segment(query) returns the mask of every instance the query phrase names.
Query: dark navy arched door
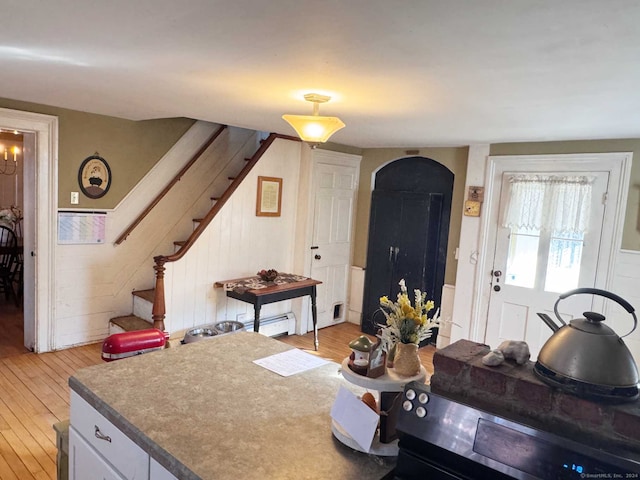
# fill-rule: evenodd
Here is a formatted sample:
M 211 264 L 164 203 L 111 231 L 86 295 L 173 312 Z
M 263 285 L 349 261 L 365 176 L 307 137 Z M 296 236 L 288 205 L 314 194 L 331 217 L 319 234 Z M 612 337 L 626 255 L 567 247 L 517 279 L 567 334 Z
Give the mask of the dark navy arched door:
M 440 304 L 445 270 L 454 175 L 449 169 L 434 160 L 423 157 L 408 157 L 391 162 L 377 172 L 371 202 L 368 245 L 363 304 L 362 331 L 374 335 L 377 330 L 376 324 L 385 322 L 379 308 L 379 298 L 384 295 L 394 300 L 399 290 L 398 281 L 404 279 L 410 292 L 417 288 L 427 293 L 428 297 L 434 300 L 437 308 Z

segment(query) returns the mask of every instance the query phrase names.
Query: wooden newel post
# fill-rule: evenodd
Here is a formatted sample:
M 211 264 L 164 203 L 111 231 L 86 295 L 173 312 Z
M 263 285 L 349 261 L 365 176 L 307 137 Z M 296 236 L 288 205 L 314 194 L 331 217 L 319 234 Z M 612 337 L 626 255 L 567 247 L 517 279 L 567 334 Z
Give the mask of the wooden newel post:
M 166 312 L 164 282 L 164 275 L 166 258 L 163 256 L 158 256 L 153 258 L 155 262 L 154 269 L 156 273 L 155 293 L 152 311 L 153 327 L 165 332 L 164 320 Z

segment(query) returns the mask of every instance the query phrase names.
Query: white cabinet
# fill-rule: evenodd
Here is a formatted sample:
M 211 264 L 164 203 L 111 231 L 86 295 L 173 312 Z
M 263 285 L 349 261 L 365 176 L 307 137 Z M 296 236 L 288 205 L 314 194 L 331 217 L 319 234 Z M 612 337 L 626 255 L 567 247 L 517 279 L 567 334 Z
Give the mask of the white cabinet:
M 71 397 L 69 447 L 69 480 L 179 480 L 144 451 L 76 393 L 72 390 Z
M 179 479 L 168 471 L 153 458 L 150 458 L 150 480 L 177 480 Z
M 97 411 L 76 393 L 71 391 L 70 424 L 84 441 L 90 446 L 97 456 L 101 457 L 109 464 L 125 479 L 149 479 L 149 455 Z M 69 480 L 84 480 L 89 477 L 73 477 Z
M 70 480 L 92 479 L 99 480 L 124 480 L 124 478 L 115 471 L 82 437 L 71 425 L 69 432 L 69 440 L 70 444 L 69 455 L 69 476 Z

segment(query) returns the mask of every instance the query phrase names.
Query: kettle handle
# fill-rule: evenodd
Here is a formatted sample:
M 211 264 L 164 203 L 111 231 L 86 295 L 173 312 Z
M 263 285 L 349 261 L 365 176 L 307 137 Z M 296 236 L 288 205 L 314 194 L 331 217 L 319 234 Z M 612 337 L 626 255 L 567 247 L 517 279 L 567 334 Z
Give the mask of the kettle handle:
M 578 294 L 590 294 L 602 296 L 614 301 L 623 307 L 628 313 L 632 315 L 634 323 L 632 329 L 626 334 L 620 337 L 621 338 L 628 336 L 636 329 L 638 321 L 633 306 L 621 297 L 613 293 L 604 290 L 586 287 L 572 290 L 561 294 L 554 305 L 554 312 L 557 318 L 564 324 L 566 324 L 559 314 L 557 307 L 560 301 L 569 297 L 570 296 Z

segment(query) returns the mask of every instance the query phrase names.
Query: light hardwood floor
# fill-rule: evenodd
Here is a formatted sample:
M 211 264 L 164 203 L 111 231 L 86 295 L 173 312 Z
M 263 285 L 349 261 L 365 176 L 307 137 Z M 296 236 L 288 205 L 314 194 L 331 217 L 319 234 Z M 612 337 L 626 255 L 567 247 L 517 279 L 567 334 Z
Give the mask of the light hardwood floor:
M 56 479 L 56 437 L 52 425 L 69 418 L 69 394 L 68 379 L 77 369 L 101 363 L 101 343 L 41 354 L 29 353 L 22 345 L 22 314 L 20 310 L 0 298 L 0 480 Z M 350 352 L 347 343 L 361 334 L 359 327 L 353 324 L 345 323 L 320 330 L 319 335 L 320 347 L 317 354 L 340 363 Z M 300 336 L 283 336 L 277 340 L 313 353 L 313 333 Z M 433 346 L 420 348 L 422 362 L 430 375 L 432 368 Z

